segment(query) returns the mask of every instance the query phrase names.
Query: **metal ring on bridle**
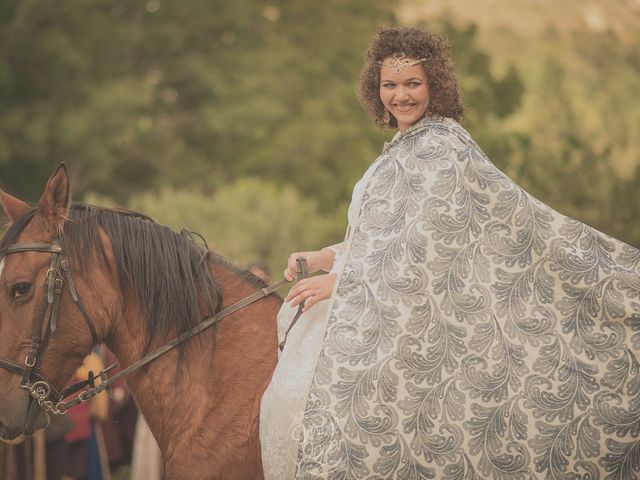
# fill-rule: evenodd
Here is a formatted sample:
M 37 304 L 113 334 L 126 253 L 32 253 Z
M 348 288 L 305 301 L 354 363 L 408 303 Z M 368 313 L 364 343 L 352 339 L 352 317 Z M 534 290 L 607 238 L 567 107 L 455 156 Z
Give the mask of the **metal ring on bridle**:
M 49 384 L 43 381 L 36 381 L 30 388 L 30 392 L 33 398 L 40 402 L 46 400 L 50 394 L 51 388 Z
M 52 410 L 53 413 L 58 415 L 62 415 L 67 413 L 69 406 L 68 408 L 65 402 L 58 402 Z
M 31 397 L 35 399 L 39 406 L 48 412 L 55 412 L 57 406 L 54 406 L 53 401 L 48 399 L 50 395 L 51 391 L 51 386 L 47 382 L 43 381 L 38 381 L 33 384 L 26 387 L 29 390 Z

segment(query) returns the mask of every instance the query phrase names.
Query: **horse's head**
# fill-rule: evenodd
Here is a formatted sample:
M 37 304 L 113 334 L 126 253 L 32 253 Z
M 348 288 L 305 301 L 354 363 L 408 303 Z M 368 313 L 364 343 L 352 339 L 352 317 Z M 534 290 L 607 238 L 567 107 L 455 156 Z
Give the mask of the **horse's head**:
M 67 220 L 70 202 L 69 179 L 65 168 L 62 164 L 50 178 L 36 208 L 0 190 L 0 202 L 12 223 L 0 243 L 0 440 L 14 443 L 48 424 L 47 413 L 30 394 L 33 384 L 41 379 L 58 391 L 65 385 L 90 349 L 92 340 L 83 321 L 82 314 L 72 300 L 68 285 L 61 288 L 67 279 L 63 268 L 64 252 L 59 245 L 64 224 Z

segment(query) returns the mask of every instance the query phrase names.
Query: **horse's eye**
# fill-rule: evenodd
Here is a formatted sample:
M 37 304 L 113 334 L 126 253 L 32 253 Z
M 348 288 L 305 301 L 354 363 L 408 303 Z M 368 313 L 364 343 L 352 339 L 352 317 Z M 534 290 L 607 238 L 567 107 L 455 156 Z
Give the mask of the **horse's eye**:
M 31 288 L 31 284 L 26 282 L 22 282 L 15 284 L 12 289 L 12 298 L 17 299 L 24 296 L 28 294 Z

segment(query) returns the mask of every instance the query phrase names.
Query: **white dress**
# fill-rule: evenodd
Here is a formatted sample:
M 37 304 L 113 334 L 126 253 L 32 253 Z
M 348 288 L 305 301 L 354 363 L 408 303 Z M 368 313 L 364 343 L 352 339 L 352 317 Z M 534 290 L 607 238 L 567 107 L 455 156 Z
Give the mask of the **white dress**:
M 328 314 L 334 295 L 329 299 L 319 302 L 311 309 L 303 314 L 289 333 L 284 351 L 279 354 L 279 359 L 270 384 L 264 394 L 261 402 L 260 425 L 260 437 L 263 467 L 266 480 L 285 480 L 294 478 L 299 440 L 302 433 L 300 428 L 310 385 L 314 375 L 328 320 Z M 355 185 L 348 213 L 349 225 L 355 225 L 359 216 L 365 187 L 373 174 L 380 159 L 372 163 L 364 175 Z M 280 343 L 297 310 L 285 302 L 278 315 L 278 342 Z M 350 241 L 350 228 L 348 228 L 345 241 L 331 247 L 336 253 L 332 271 L 338 274 L 334 290 L 339 282 L 345 252 Z

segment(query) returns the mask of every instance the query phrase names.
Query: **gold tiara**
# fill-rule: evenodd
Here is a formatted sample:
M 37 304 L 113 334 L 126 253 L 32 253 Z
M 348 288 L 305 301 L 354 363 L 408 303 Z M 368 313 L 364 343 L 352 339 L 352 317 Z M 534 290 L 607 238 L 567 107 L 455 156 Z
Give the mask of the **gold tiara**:
M 400 73 L 404 69 L 411 66 L 416 65 L 426 60 L 427 57 L 416 60 L 411 60 L 405 59 L 406 55 L 405 53 L 395 53 L 392 55 L 392 59 L 385 62 L 376 62 L 383 67 L 395 69 L 396 73 Z

